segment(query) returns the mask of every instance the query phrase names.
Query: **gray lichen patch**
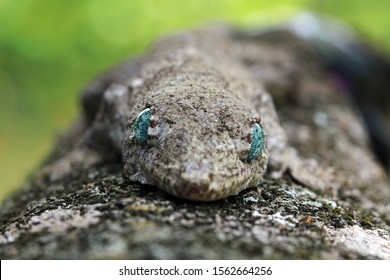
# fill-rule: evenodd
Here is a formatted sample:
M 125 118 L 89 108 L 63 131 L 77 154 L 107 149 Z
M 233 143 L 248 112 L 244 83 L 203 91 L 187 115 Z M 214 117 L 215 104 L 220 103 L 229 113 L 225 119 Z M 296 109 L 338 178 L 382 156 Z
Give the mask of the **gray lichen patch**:
M 82 207 L 82 209 L 67 209 L 61 208 L 50 210 L 46 210 L 41 214 L 32 216 L 22 224 L 15 222 L 10 224 L 5 227 L 4 232 L 0 237 L 0 244 L 12 243 L 17 241 L 21 234 L 28 232 L 29 233 L 39 233 L 43 231 L 50 233 L 62 233 L 77 228 L 86 228 L 98 222 L 99 218 L 100 212 L 95 209 L 100 205 L 98 204 L 94 205 L 87 205 Z
M 388 232 L 381 230 L 374 230 L 364 229 L 356 225 L 338 229 L 323 228 L 329 235 L 329 241 L 331 241 L 334 246 L 338 246 L 341 248 L 340 251 L 351 252 L 355 252 L 359 254 L 364 256 L 377 258 L 384 259 L 390 259 L 390 237 Z
M 36 191 L 40 192 L 39 183 L 32 181 L 29 189 L 20 193 L 2 209 L 2 231 L 1 258 L 54 259 L 72 258 L 77 259 L 115 259 L 120 258 L 143 259 L 210 259 L 261 258 L 282 259 L 301 258 L 305 259 L 332 258 L 387 258 L 386 251 L 389 240 L 387 226 L 375 219 L 371 220 L 369 228 L 362 221 L 369 218 L 357 208 L 350 208 L 341 201 L 334 201 L 295 183 L 289 178 L 275 180 L 267 179 L 257 188 L 253 188 L 224 200 L 210 203 L 191 202 L 178 199 L 164 193 L 152 186 L 130 184 L 123 176 L 120 166 L 108 166 L 82 173 L 66 183 L 70 188 L 59 191 L 57 187 L 48 185 L 46 191 L 52 199 L 42 200 L 37 204 L 26 205 L 20 202 Z M 339 242 L 349 234 L 355 224 L 361 236 L 369 236 L 371 241 L 381 241 L 374 252 L 361 242 L 346 246 L 341 250 Z M 381 237 L 375 233 L 377 228 L 383 228 Z M 52 196 L 55 190 L 58 201 Z M 79 186 L 73 189 L 70 185 Z M 57 203 L 62 205 L 59 209 Z

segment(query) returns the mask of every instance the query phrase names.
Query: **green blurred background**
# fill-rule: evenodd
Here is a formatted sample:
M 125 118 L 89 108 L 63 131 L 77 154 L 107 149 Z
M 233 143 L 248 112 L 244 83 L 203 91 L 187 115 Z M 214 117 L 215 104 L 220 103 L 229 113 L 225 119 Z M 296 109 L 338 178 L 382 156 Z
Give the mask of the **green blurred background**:
M 155 38 L 172 31 L 197 26 L 210 21 L 225 21 L 244 26 L 254 26 L 279 22 L 290 18 L 302 10 L 313 10 L 333 15 L 343 19 L 359 30 L 369 40 L 384 50 L 390 49 L 390 1 L 336 0 L 321 1 L 287 0 L 281 1 L 245 0 L 154 0 L 109 0 L 0 0 L 0 201 L 13 190 L 20 186 L 26 178 L 44 159 L 52 147 L 55 138 L 69 126 L 79 113 L 78 96 L 79 90 L 98 73 L 128 57 L 143 53 Z

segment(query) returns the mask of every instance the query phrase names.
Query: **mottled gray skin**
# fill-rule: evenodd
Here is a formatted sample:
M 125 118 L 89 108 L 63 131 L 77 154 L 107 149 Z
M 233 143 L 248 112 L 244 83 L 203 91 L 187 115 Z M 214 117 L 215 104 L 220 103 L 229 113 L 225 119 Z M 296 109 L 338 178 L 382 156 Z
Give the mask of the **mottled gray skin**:
M 232 33 L 229 29 L 219 28 L 190 32 L 170 37 L 157 43 L 149 53 L 139 60 L 127 62 L 111 72 L 87 88 L 83 96 L 83 101 L 86 118 L 88 124 L 80 142 L 68 156 L 55 164 L 57 172 L 51 171 L 51 176 L 59 176 L 73 166 L 85 168 L 102 161 L 116 158 L 114 154 L 120 154 L 128 177 L 133 181 L 154 185 L 169 193 L 182 198 L 194 200 L 215 200 L 235 194 L 248 187 L 257 185 L 263 177 L 269 160 L 269 169 L 283 169 L 287 145 L 285 133 L 279 124 L 272 99 L 264 89 L 261 81 L 254 79 L 242 62 L 242 47 L 233 44 Z M 249 163 L 247 158 L 251 143 L 251 128 L 254 122 L 260 123 L 266 131 L 268 146 L 259 158 Z M 149 139 L 145 145 L 135 142 L 132 124 L 139 113 L 147 107 L 152 109 L 152 123 L 148 131 Z M 121 73 L 120 77 L 114 73 Z

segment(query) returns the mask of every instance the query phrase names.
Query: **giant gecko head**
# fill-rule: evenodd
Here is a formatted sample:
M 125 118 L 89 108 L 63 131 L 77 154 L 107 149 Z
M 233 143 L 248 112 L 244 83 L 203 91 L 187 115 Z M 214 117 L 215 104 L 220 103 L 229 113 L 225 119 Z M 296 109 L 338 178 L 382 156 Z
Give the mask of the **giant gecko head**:
M 176 196 L 187 199 L 208 201 L 215 200 L 235 194 L 247 187 L 257 184 L 265 172 L 268 160 L 266 144 L 266 136 L 260 116 L 256 115 L 246 103 L 233 94 L 229 94 L 225 89 L 196 87 L 191 86 L 151 92 L 134 106 L 128 125 L 128 131 L 123 144 L 123 158 L 125 162 L 125 171 L 131 180 L 156 186 L 165 191 Z

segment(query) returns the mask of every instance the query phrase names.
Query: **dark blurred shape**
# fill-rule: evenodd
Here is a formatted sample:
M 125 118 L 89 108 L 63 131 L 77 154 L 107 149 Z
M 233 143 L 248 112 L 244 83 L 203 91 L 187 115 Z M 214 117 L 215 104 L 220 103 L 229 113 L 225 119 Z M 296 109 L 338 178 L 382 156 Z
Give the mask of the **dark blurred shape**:
M 119 65 L 103 73 L 98 77 L 94 80 L 82 90 L 81 99 L 82 106 L 85 113 L 85 119 L 89 125 L 94 119 L 99 109 L 101 103 L 101 99 L 104 93 L 109 86 L 114 83 L 125 83 L 128 78 L 135 75 L 135 73 L 139 70 L 140 66 L 141 59 L 129 59 L 123 62 Z
M 378 158 L 388 172 L 390 168 L 390 64 L 389 59 L 384 56 L 361 40 L 348 26 L 338 21 L 332 19 L 311 14 L 306 13 L 298 16 L 289 27 L 299 36 L 310 42 L 318 53 L 325 66 L 355 103 L 362 115 L 366 124 L 367 129 L 370 136 L 373 148 Z

